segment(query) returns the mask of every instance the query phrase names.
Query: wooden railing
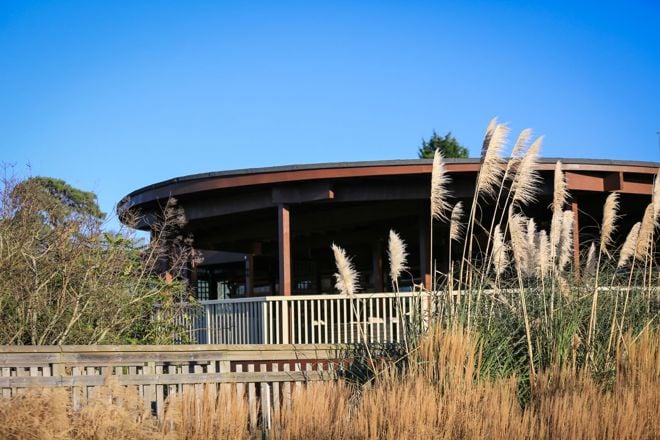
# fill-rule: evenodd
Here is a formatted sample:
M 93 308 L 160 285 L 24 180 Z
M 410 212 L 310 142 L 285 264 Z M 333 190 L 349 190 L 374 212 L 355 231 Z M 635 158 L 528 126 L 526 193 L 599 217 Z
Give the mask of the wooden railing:
M 428 295 L 407 292 L 398 294 L 390 293 L 338 295 L 273 296 L 226 300 L 204 301 L 198 306 L 190 308 L 180 323 L 186 330 L 190 341 L 197 343 L 244 344 L 348 344 L 369 342 L 382 343 L 402 342 L 406 327 L 421 323 L 429 310 L 430 299 Z
M 203 383 L 232 388 L 247 399 L 251 409 L 250 420 L 254 426 L 260 417 L 267 426 L 273 409 L 289 403 L 293 391 L 310 381 L 327 380 L 335 377 L 337 369 L 342 367 L 345 353 L 339 353 L 331 346 L 233 345 L 205 345 L 146 346 L 0 346 L 0 387 L 3 398 L 12 397 L 30 388 L 64 387 L 70 390 L 74 409 L 80 408 L 85 401 L 93 396 L 94 390 L 105 383 L 111 376 L 119 385 L 136 387 L 140 395 L 152 409 L 154 415 L 162 418 L 167 398 L 181 392 L 200 392 Z

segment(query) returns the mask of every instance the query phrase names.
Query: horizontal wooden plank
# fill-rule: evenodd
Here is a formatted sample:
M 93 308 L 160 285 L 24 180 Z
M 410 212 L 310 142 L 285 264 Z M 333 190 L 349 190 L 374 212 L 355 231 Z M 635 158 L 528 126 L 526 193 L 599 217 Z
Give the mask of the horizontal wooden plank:
M 0 367 L 13 367 L 22 366 L 26 367 L 37 366 L 46 366 L 52 363 L 56 363 L 60 361 L 60 353 L 33 353 L 11 352 L 3 350 L 0 353 Z
M 76 354 L 93 353 L 138 353 L 147 356 L 151 353 L 188 353 L 192 356 L 201 353 L 217 356 L 217 359 L 232 360 L 226 357 L 234 357 L 236 353 L 246 354 L 253 353 L 259 354 L 264 353 L 283 353 L 286 357 L 292 353 L 307 353 L 329 351 L 334 351 L 338 347 L 328 344 L 273 345 L 269 344 L 196 344 L 192 345 L 73 345 L 51 346 L 20 346 L 0 345 L 0 356 L 9 353 L 51 353 L 60 354 L 72 353 Z
M 277 371 L 275 372 L 237 372 L 215 373 L 168 374 L 146 375 L 130 375 L 112 376 L 121 385 L 164 385 L 218 383 L 250 383 L 273 382 L 298 382 L 328 380 L 334 377 L 333 373 L 329 371 Z M 109 376 L 91 375 L 89 376 L 14 377 L 0 377 L 0 388 L 58 387 L 85 386 L 99 386 L 105 383 Z

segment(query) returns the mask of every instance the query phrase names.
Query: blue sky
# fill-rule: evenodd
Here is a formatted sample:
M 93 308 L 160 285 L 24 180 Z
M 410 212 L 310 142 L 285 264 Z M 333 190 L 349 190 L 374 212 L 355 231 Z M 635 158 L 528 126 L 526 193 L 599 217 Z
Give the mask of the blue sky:
M 97 192 L 102 208 L 108 212 L 123 195 L 141 186 L 177 176 L 208 171 L 298 163 L 413 158 L 422 137 L 428 138 L 433 130 L 452 133 L 476 155 L 485 126 L 493 115 L 509 123 L 514 133 L 528 126 L 546 136 L 542 155 L 659 161 L 660 117 L 660 2 L 563 2 L 559 1 L 481 2 L 166 2 L 12 1 L 0 0 L 0 161 L 16 164 L 17 173 L 61 177 L 77 187 Z

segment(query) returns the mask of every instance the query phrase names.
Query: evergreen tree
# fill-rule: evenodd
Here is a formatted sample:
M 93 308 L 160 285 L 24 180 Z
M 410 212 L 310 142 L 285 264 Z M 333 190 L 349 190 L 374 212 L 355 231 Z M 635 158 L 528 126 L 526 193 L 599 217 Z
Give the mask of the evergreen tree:
M 427 141 L 422 138 L 422 144 L 418 151 L 418 157 L 424 159 L 433 158 L 435 150 L 438 148 L 445 158 L 467 158 L 469 154 L 468 148 L 463 147 L 449 131 L 445 136 L 439 136 L 434 130 L 431 138 Z

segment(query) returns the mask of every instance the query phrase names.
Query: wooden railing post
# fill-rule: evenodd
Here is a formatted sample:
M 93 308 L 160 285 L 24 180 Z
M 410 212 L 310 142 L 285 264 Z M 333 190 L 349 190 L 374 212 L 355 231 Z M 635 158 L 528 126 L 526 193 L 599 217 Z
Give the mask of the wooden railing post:
M 282 334 L 281 340 L 283 344 L 290 344 L 290 314 L 288 301 L 285 299 L 281 301 L 281 326 L 280 326 Z
M 211 316 L 211 312 L 210 310 L 213 306 L 209 304 L 205 304 L 207 305 L 204 305 L 206 314 L 206 343 L 209 344 L 213 343 L 211 331 L 212 324 Z

